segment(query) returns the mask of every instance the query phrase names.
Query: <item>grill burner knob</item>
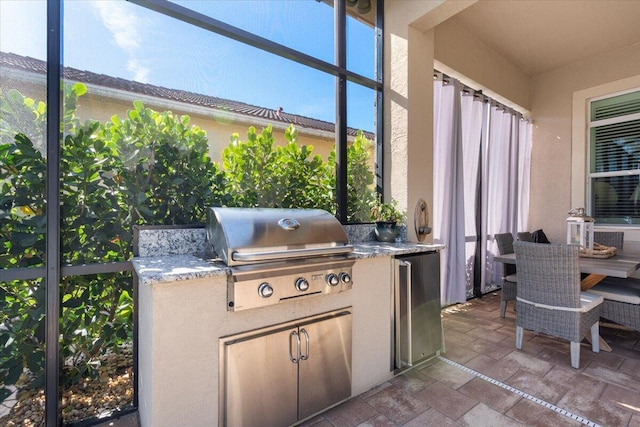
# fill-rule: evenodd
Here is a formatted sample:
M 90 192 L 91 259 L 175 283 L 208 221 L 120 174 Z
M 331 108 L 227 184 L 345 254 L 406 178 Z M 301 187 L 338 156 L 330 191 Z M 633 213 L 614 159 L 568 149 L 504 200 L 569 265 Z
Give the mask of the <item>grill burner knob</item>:
M 351 278 L 349 274 L 345 272 L 341 272 L 343 273 L 340 273 L 340 280 L 344 283 L 349 283 L 351 282 Z
M 331 286 L 337 286 L 339 283 L 339 279 L 337 275 L 333 273 L 330 273 L 326 275 L 326 282 Z
M 273 294 L 273 289 L 272 287 L 269 283 L 265 282 L 259 286 L 258 290 L 258 294 L 263 298 L 268 298 L 272 296 Z
M 303 292 L 309 289 L 309 284 L 307 280 L 305 278 L 301 277 L 295 280 L 295 288 L 299 291 Z

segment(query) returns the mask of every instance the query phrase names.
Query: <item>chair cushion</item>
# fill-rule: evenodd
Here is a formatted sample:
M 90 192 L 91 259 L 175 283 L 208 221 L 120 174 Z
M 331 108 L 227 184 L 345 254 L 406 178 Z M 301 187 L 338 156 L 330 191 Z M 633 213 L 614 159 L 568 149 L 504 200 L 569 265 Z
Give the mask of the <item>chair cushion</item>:
M 589 292 L 580 292 L 580 300 L 581 304 L 582 312 L 586 312 L 590 310 L 598 305 L 603 303 L 603 296 L 599 295 Z
M 538 243 L 542 243 L 549 244 L 550 242 L 542 229 L 538 229 L 531 233 L 533 241 L 533 242 Z
M 603 297 L 589 292 L 581 292 L 580 297 L 581 307 L 577 308 L 574 308 L 562 306 L 555 306 L 529 301 L 520 297 L 516 297 L 517 301 L 527 304 L 533 305 L 534 307 L 552 310 L 584 313 L 589 311 L 599 305 L 603 303 Z
M 640 304 L 640 287 L 634 285 L 626 286 L 621 283 L 603 283 L 601 282 L 589 290 L 589 292 L 603 296 L 605 299 L 633 304 L 637 305 Z

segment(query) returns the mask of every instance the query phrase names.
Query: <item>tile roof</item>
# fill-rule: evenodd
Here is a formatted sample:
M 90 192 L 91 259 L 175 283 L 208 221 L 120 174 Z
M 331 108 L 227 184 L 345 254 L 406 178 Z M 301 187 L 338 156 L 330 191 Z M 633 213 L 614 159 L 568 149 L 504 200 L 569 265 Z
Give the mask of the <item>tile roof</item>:
M 299 128 L 304 128 L 330 132 L 334 132 L 335 127 L 334 123 L 324 121 L 284 112 L 281 108 L 277 110 L 256 106 L 236 101 L 175 89 L 171 89 L 110 76 L 77 69 L 69 67 L 64 67 L 64 78 L 71 80 L 112 89 L 141 94 L 153 97 L 222 110 L 244 115 L 287 124 L 293 124 Z M 0 52 L 0 66 L 5 66 L 46 75 L 46 62 L 41 60 L 6 52 Z M 347 134 L 354 137 L 357 133 L 357 129 L 347 128 Z M 371 132 L 364 132 L 368 140 L 373 140 L 375 135 Z

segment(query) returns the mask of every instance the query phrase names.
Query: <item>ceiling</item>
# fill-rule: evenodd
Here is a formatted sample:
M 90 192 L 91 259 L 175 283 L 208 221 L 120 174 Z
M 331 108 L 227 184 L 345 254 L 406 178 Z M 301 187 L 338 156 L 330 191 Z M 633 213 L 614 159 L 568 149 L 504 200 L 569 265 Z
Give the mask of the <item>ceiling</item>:
M 636 0 L 481 0 L 451 18 L 489 47 L 516 65 L 525 73 L 530 76 L 549 71 L 574 62 L 579 61 L 640 42 L 640 1 Z

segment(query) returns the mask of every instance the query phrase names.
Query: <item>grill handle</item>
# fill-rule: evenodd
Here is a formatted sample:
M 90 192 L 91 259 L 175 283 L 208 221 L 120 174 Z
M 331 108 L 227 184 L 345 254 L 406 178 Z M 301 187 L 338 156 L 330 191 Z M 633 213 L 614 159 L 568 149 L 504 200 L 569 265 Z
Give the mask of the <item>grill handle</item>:
M 298 258 L 304 256 L 317 256 L 341 254 L 351 252 L 354 246 L 348 245 L 338 247 L 315 248 L 291 250 L 257 252 L 244 253 L 236 251 L 232 252 L 231 258 L 235 261 L 242 261 L 247 262 L 254 261 L 280 260 L 283 259 Z

